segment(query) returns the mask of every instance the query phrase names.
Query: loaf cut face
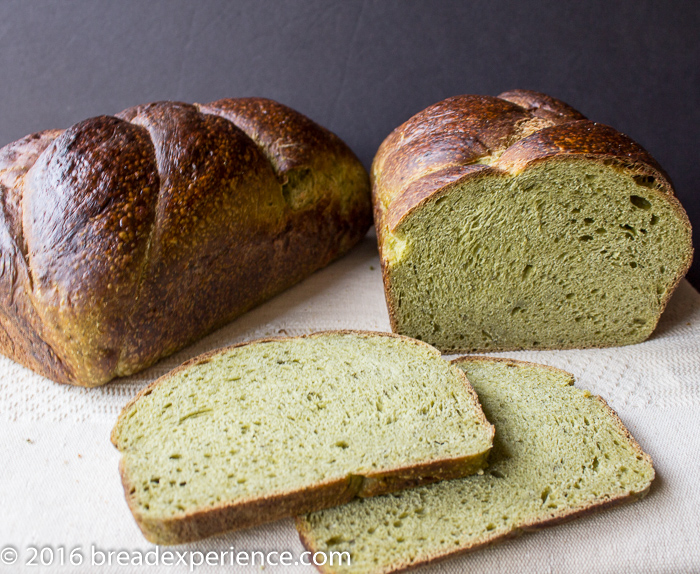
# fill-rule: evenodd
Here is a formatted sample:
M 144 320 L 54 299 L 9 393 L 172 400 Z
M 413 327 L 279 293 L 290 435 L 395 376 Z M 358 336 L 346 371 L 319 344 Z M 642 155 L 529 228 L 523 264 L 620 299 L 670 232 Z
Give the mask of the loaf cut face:
M 425 483 L 474 473 L 483 467 L 492 445 L 493 428 L 485 419 L 475 395 L 462 371 L 444 361 L 437 350 L 417 341 L 384 334 L 338 332 L 296 338 L 262 341 L 225 349 L 196 358 L 152 384 L 123 410 L 112 433 L 112 441 L 122 453 L 120 466 L 127 502 L 146 538 L 159 544 L 175 544 L 344 503 L 355 497 L 367 497 Z
M 651 458 L 643 452 L 616 415 L 602 399 L 573 386 L 574 376 L 554 368 L 504 359 L 466 357 L 455 362 L 466 374 L 477 393 L 487 418 L 495 425 L 496 433 L 488 468 L 481 474 L 351 503 L 297 518 L 297 526 L 303 543 L 309 550 L 325 552 L 330 564 L 331 553 L 350 553 L 350 566 L 346 554 L 340 567 L 341 554 L 335 554 L 334 565 L 321 568 L 327 572 L 360 573 L 384 573 L 397 571 L 479 548 L 530 530 L 554 524 L 611 505 L 636 499 L 646 494 L 654 477 Z
M 221 326 L 344 254 L 365 234 L 372 220 L 368 175 L 356 156 L 338 137 L 297 112 L 270 99 L 246 98 L 220 100 L 205 105 L 163 101 L 134 107 L 115 116 L 92 117 L 65 130 L 35 133 L 0 149 L 0 352 L 57 382 L 97 387 L 118 376 L 133 374 Z
M 667 176 L 650 155 L 630 139 L 611 128 L 589 121 L 564 103 L 534 92 L 516 91 L 494 97 L 458 96 L 431 106 L 395 130 L 382 145 L 373 164 L 373 188 L 376 224 L 388 307 L 393 331 L 428 342 L 446 353 L 519 349 L 604 347 L 642 342 L 652 333 L 665 306 L 692 259 L 691 230 L 687 215 L 675 197 Z

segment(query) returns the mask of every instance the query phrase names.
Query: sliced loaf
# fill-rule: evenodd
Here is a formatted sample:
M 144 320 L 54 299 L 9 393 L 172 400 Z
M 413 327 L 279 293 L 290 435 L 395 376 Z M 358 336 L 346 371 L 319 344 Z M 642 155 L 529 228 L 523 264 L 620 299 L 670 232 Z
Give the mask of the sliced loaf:
M 636 499 L 646 494 L 654 477 L 652 463 L 603 399 L 573 386 L 574 376 L 554 368 L 504 359 L 465 357 L 456 361 L 476 390 L 487 417 L 497 429 L 488 469 L 483 474 L 444 482 L 362 501 L 297 518 L 297 526 L 303 543 L 310 551 L 326 553 L 327 565 L 334 557 L 334 566 L 326 565 L 322 571 L 344 573 L 380 573 L 393 572 L 476 549 L 530 530 L 554 524 L 613 504 Z
M 447 353 L 532 348 L 573 348 L 615 346 L 641 342 L 650 335 L 674 289 L 690 266 L 692 251 L 690 220 L 673 193 L 669 178 L 652 157 L 634 141 L 610 127 L 594 123 L 564 103 L 539 93 L 518 90 L 495 97 L 465 95 L 449 98 L 422 111 L 390 134 L 377 152 L 372 170 L 375 217 L 388 307 L 394 332 L 426 341 Z
M 366 497 L 439 480 L 472 474 L 483 467 L 492 445 L 493 428 L 486 420 L 475 395 L 462 371 L 441 359 L 439 352 L 424 343 L 388 334 L 332 332 L 297 338 L 265 340 L 228 348 L 195 358 L 151 385 L 125 407 L 112 432 L 112 441 L 122 453 L 120 468 L 128 505 L 147 540 L 162 544 L 175 544 L 348 502 L 356 496 Z

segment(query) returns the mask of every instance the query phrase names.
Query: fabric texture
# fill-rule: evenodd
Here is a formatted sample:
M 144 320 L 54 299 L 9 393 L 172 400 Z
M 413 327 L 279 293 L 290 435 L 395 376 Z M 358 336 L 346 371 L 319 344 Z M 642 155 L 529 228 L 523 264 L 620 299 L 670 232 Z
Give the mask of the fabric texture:
M 108 440 L 111 429 L 124 404 L 148 383 L 195 355 L 227 345 L 262 337 L 292 335 L 335 329 L 389 330 L 375 237 L 371 234 L 346 257 L 204 339 L 135 376 L 93 390 L 56 384 L 0 356 L 0 559 L 4 548 L 11 545 L 19 555 L 13 566 L 0 562 L 0 572 L 25 571 L 35 549 L 53 548 L 53 564 L 37 570 L 55 572 L 126 572 L 134 569 L 116 564 L 92 564 L 91 551 L 146 552 L 155 548 L 142 537 L 126 505 L 117 469 L 119 454 Z M 609 349 L 508 352 L 494 355 L 548 364 L 574 373 L 577 385 L 605 398 L 653 460 L 658 474 L 647 497 L 640 502 L 616 508 L 434 565 L 423 571 L 454 573 L 467 571 L 497 573 L 679 573 L 700 571 L 700 393 L 700 293 L 683 280 L 651 338 L 640 345 Z M 303 551 L 291 519 L 246 531 L 236 532 L 171 549 L 179 551 L 290 551 L 296 562 Z M 149 572 L 190 572 L 190 564 L 147 567 Z M 264 571 L 313 572 L 312 566 L 265 566 Z M 80 548 L 84 562 L 78 567 L 70 564 L 67 557 L 73 548 Z M 260 571 L 260 566 L 225 566 L 226 571 Z M 204 564 L 194 571 L 224 571 L 224 566 Z M 64 566 L 59 563 L 60 546 L 65 548 Z

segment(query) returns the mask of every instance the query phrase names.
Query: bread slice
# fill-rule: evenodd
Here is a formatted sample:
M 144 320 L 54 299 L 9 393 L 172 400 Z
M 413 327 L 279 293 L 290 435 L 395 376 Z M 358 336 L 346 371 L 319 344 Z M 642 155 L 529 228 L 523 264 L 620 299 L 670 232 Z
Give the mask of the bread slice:
M 487 417 L 497 429 L 488 469 L 482 474 L 361 501 L 297 518 L 297 526 L 303 543 L 310 551 L 326 553 L 327 565 L 321 569 L 327 572 L 368 573 L 393 572 L 476 549 L 530 530 L 548 526 L 614 504 L 639 498 L 647 492 L 654 477 L 652 463 L 604 400 L 574 387 L 572 375 L 551 367 L 503 359 L 468 357 L 455 361 L 464 370 L 478 394 Z
M 493 428 L 486 420 L 475 395 L 462 371 L 441 359 L 439 352 L 424 343 L 388 334 L 353 332 L 331 332 L 296 338 L 263 340 L 227 348 L 195 358 L 152 384 L 124 408 L 112 432 L 112 441 L 122 453 L 120 469 L 128 505 L 147 540 L 162 544 L 177 544 L 347 502 L 356 496 L 367 497 L 433 481 L 471 474 L 483 467 L 492 445 Z
M 543 94 L 518 90 L 497 97 L 459 96 L 438 103 L 417 114 L 387 137 L 376 155 L 372 170 L 375 217 L 389 311 L 394 332 L 421 339 L 449 353 L 523 349 L 604 347 L 638 343 L 649 337 L 674 289 L 689 267 L 693 252 L 689 219 L 675 196 L 668 176 L 648 153 L 628 137 L 609 127 L 586 120 L 578 111 Z

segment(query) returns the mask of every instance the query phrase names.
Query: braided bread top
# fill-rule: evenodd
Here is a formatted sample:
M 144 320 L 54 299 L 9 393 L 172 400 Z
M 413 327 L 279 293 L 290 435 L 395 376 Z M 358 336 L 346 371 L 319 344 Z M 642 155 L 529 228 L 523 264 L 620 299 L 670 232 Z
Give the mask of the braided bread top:
M 633 164 L 659 178 L 659 184 L 667 193 L 672 193 L 669 178 L 649 153 L 628 137 L 613 128 L 587 120 L 582 114 L 567 104 L 544 94 L 526 90 L 513 90 L 501 94 L 497 97 L 469 95 L 451 97 L 426 108 L 397 128 L 384 140 L 375 157 L 371 171 L 376 224 L 393 232 L 411 211 L 438 193 L 468 177 L 499 173 L 518 173 L 533 162 L 559 155 L 607 156 L 629 165 Z
M 56 380 L 92 386 L 141 369 L 222 324 L 342 254 L 362 236 L 371 222 L 368 176 L 357 158 L 337 136 L 286 106 L 261 98 L 225 99 L 203 105 L 163 101 L 130 108 L 116 115 L 91 118 L 62 131 L 47 131 L 25 137 L 0 150 L 0 245 L 2 270 L 0 276 L 0 351 Z

